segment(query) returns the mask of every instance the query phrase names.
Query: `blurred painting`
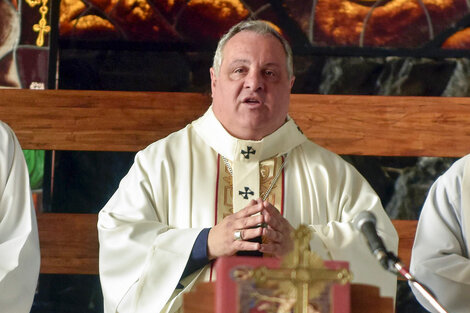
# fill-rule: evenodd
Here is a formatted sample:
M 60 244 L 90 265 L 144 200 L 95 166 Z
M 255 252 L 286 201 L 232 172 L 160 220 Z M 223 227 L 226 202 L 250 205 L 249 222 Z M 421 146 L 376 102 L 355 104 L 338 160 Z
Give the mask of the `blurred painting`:
M 139 0 L 117 1 L 91 0 L 62 0 L 60 10 L 60 35 L 62 39 L 91 41 L 104 40 L 186 43 L 201 45 L 208 43 L 215 43 L 219 37 L 233 25 L 242 20 L 251 19 L 262 19 L 277 25 L 291 41 L 294 47 L 362 47 L 415 49 L 420 48 L 470 49 L 470 29 L 468 21 L 470 14 L 470 2 L 466 0 L 318 0 L 314 1 L 298 0 L 268 1 L 250 0 L 223 0 L 217 1 L 195 0 Z
M 0 88 L 16 88 L 39 89 L 46 89 L 48 81 L 49 62 L 49 37 L 51 32 L 50 17 L 50 3 L 46 0 L 0 0 Z

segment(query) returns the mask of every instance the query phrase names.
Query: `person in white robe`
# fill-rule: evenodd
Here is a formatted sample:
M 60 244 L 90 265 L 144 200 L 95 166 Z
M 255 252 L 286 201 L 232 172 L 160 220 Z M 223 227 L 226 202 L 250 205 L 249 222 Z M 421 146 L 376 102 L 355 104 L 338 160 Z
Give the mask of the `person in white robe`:
M 36 218 L 31 193 L 27 166 L 19 143 L 14 133 L 8 125 L 0 121 L 0 311 L 11 313 L 25 313 L 30 312 L 37 284 L 39 274 L 40 256 L 38 234 Z
M 469 257 L 470 241 L 470 154 L 456 161 L 443 175 L 437 179 L 430 189 L 419 218 L 412 254 L 410 269 L 411 274 L 430 291 L 441 305 L 449 312 L 456 313 L 470 312 L 470 261 Z M 438 312 L 416 289 L 412 287 L 413 292 L 422 306 L 432 312 Z
M 364 209 L 376 214 L 379 233 L 390 251 L 397 252 L 398 236 L 378 197 L 362 176 L 349 164 L 335 154 L 320 147 L 306 138 L 288 114 L 290 92 L 294 81 L 291 50 L 284 38 L 264 22 L 252 21 L 237 24 L 220 40 L 210 72 L 213 103 L 204 115 L 183 129 L 156 142 L 137 154 L 133 165 L 115 193 L 99 214 L 98 226 L 100 245 L 100 276 L 104 298 L 105 312 L 177 312 L 181 309 L 183 293 L 189 291 L 198 281 L 214 281 L 213 260 L 218 257 L 237 254 L 243 251 L 256 252 L 281 257 L 292 249 L 291 230 L 306 223 L 312 231 L 311 249 L 325 259 L 349 261 L 355 282 L 379 286 L 383 296 L 395 297 L 396 277 L 384 270 L 370 252 L 364 238 L 353 226 L 354 217 Z M 194 266 L 195 255 L 203 254 L 203 261 Z M 252 240 L 262 236 L 262 242 Z

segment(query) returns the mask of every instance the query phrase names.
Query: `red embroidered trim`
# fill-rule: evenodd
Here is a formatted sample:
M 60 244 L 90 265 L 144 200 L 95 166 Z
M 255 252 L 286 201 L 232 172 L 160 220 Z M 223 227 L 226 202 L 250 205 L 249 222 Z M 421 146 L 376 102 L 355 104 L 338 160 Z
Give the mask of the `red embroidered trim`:
M 284 209 L 285 191 L 285 166 L 282 170 L 282 184 L 281 189 L 282 187 L 281 198 L 281 206 L 280 210 L 281 216 L 284 216 Z M 282 162 L 284 162 L 284 158 L 282 155 Z
M 214 225 L 216 225 L 218 216 L 217 214 L 218 210 L 218 196 L 219 182 L 219 178 L 220 158 L 220 154 L 218 154 L 217 159 L 217 167 L 216 184 L 215 203 L 214 208 L 215 206 L 215 218 Z M 213 267 L 214 263 L 214 262 L 211 263 L 210 274 L 210 281 L 212 282 Z

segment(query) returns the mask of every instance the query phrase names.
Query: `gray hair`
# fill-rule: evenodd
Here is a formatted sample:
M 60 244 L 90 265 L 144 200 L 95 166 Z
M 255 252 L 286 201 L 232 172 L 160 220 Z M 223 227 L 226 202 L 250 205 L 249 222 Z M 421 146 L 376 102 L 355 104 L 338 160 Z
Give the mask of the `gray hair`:
M 234 36 L 240 32 L 245 31 L 251 31 L 263 35 L 271 35 L 278 39 L 282 45 L 286 54 L 287 71 L 289 79 L 293 77 L 293 59 L 291 47 L 287 41 L 282 35 L 266 22 L 258 20 L 251 20 L 247 21 L 243 21 L 235 25 L 225 34 L 222 37 L 219 41 L 214 57 L 212 66 L 216 75 L 219 75 L 221 65 L 223 57 L 223 50 L 227 42 Z

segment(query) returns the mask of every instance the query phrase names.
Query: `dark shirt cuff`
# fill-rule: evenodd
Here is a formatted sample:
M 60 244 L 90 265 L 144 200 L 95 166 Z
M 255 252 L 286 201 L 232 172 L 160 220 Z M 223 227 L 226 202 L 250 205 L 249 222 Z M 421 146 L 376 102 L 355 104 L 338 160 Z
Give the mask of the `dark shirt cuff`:
M 209 260 L 207 254 L 207 249 L 208 235 L 211 228 L 204 228 L 199 234 L 195 241 L 189 258 L 180 280 L 181 280 L 202 267 L 209 263 Z M 183 288 L 180 283 L 177 288 Z

